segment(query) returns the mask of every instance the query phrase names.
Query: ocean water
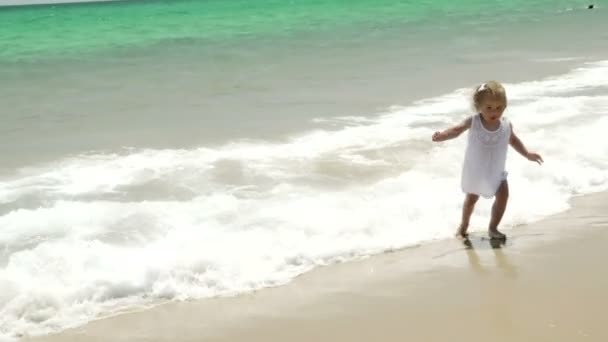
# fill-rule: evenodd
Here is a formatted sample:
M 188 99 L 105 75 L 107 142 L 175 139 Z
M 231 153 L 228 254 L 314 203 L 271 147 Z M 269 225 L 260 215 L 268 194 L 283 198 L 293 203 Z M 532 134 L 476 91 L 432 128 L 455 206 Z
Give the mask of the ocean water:
M 452 236 L 459 219 L 462 196 L 458 186 L 465 138 L 433 145 L 430 134 L 470 115 L 471 87 L 493 77 L 505 82 L 510 102 L 506 113 L 526 146 L 541 153 L 546 161 L 542 167 L 528 162 L 511 150 L 508 162 L 511 198 L 504 221 L 504 230 L 565 210 L 572 196 L 606 190 L 608 182 L 608 141 L 601 138 L 608 128 L 608 15 L 602 1 L 590 12 L 583 1 L 373 1 L 177 0 L 0 7 L 0 156 L 0 339 L 59 331 L 118 311 L 148 306 L 167 300 L 186 300 L 236 294 L 284 284 L 312 268 Z M 492 202 L 483 201 L 474 215 L 472 230 L 484 231 Z

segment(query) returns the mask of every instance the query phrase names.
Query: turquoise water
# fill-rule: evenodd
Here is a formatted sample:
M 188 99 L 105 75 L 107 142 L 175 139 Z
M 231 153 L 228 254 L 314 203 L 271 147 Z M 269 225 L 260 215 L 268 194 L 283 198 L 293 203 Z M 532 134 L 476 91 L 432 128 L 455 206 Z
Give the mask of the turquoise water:
M 258 39 L 267 40 L 295 39 L 307 35 L 325 35 L 346 37 L 353 33 L 371 35 L 389 31 L 420 30 L 426 27 L 453 29 L 457 26 L 473 26 L 484 25 L 491 31 L 494 24 L 524 23 L 572 9 L 585 7 L 584 1 L 542 1 L 433 1 L 345 0 L 206 0 L 172 0 L 168 1 L 129 1 L 14 7 L 0 8 L 0 20 L 3 26 L 0 36 L 0 61 L 35 61 L 57 58 L 85 58 L 126 48 L 141 48 L 178 43 L 186 45 L 224 44 Z
M 555 67 L 540 60 L 559 58 L 601 59 L 607 41 L 606 10 L 587 11 L 583 1 L 485 1 L 291 0 L 217 0 L 201 1 L 181 0 L 173 1 L 130 1 L 11 7 L 0 7 L 0 101 L 3 105 L 0 148 L 6 173 L 18 167 L 96 150 L 118 150 L 125 147 L 180 148 L 222 143 L 242 139 L 277 139 L 325 126 L 313 123 L 316 118 L 373 114 L 390 106 L 441 93 L 491 77 L 509 81 L 521 80 L 549 73 Z

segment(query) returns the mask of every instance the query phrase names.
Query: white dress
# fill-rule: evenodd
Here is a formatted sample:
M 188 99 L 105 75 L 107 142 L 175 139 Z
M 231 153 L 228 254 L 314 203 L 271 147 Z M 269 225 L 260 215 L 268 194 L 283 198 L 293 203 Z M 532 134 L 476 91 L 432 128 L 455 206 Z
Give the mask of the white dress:
M 490 198 L 494 196 L 502 181 L 506 179 L 507 175 L 505 168 L 507 151 L 511 134 L 511 124 L 505 117 L 501 118 L 499 127 L 494 131 L 487 130 L 482 124 L 481 119 L 481 115 L 473 115 L 471 126 L 469 130 L 467 147 L 466 149 L 463 167 L 461 185 L 463 192 L 470 194 L 475 194 L 480 195 L 486 198 Z

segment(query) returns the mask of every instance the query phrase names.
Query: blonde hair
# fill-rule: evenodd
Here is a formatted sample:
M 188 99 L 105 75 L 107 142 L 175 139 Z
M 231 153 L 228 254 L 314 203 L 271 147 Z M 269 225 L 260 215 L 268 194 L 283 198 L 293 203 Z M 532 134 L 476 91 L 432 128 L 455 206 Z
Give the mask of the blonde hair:
M 495 81 L 489 81 L 476 87 L 475 91 L 473 95 L 473 106 L 478 112 L 483 103 L 487 98 L 492 98 L 497 99 L 503 102 L 505 107 L 507 106 L 507 99 L 506 92 L 503 86 L 499 82 Z

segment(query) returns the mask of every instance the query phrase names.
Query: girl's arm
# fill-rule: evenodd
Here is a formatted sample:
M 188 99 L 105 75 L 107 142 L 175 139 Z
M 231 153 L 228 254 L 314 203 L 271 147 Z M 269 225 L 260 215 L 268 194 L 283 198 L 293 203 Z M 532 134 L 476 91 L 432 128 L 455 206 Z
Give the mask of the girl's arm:
M 544 162 L 541 156 L 538 154 L 527 150 L 523 143 L 514 132 L 512 124 L 511 125 L 511 132 L 509 144 L 518 152 L 523 156 L 529 160 L 536 162 L 540 165 Z
M 455 138 L 471 127 L 472 117 L 469 117 L 460 123 L 441 132 L 435 132 L 432 137 L 432 141 L 438 142 L 447 140 Z

